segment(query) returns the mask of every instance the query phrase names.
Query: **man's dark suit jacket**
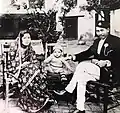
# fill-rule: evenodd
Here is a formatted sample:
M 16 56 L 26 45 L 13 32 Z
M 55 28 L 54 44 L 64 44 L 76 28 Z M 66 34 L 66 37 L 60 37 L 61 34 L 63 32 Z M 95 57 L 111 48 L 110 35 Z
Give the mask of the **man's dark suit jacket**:
M 75 55 L 76 57 L 76 61 L 82 62 L 81 61 L 89 59 L 92 55 L 94 59 L 103 60 L 110 60 L 111 62 L 111 67 L 113 74 L 113 81 L 115 82 L 119 82 L 120 84 L 120 38 L 117 37 L 112 35 L 109 35 L 105 41 L 102 47 L 100 54 L 97 53 L 98 46 L 100 39 L 96 39 L 91 47 L 87 50 L 82 52 Z M 106 76 L 107 79 L 107 76 L 105 75 L 101 75 L 105 77 Z M 102 71 L 102 68 L 101 69 Z

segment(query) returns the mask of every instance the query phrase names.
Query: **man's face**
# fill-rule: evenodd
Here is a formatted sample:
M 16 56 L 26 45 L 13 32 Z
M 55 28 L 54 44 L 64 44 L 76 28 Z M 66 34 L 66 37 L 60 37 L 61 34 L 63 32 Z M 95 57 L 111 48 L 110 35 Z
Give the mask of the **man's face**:
M 109 28 L 96 27 L 96 32 L 97 36 L 101 39 L 104 39 L 108 36 L 109 32 Z

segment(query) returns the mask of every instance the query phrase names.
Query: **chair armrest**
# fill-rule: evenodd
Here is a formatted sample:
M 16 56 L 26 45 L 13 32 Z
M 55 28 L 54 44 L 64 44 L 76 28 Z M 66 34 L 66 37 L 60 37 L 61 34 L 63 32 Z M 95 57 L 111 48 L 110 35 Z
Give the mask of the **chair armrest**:
M 107 83 L 102 83 L 98 81 L 90 81 L 87 83 L 100 86 L 104 88 L 107 88 L 105 87 L 110 88 L 110 85 L 106 84 Z

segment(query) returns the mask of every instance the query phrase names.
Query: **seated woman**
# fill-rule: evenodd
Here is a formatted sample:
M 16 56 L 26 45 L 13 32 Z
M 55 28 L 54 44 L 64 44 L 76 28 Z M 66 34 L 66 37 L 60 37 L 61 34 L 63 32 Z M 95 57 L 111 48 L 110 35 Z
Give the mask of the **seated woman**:
M 14 94 L 18 94 L 19 100 L 18 99 L 18 104 L 22 109 L 27 111 L 30 112 L 36 112 L 40 110 L 48 101 L 49 100 L 49 96 L 47 91 L 45 79 L 43 75 L 40 70 L 40 66 L 39 62 L 36 57 L 35 51 L 32 49 L 31 42 L 31 36 L 29 31 L 25 30 L 23 31 L 21 31 L 18 36 L 14 43 L 11 43 L 10 47 L 10 51 L 8 53 L 9 57 L 8 64 L 8 74 L 10 77 L 12 81 L 12 84 L 16 83 L 17 80 L 18 82 L 18 84 L 19 92 Z
M 72 73 L 73 73 L 73 70 L 70 65 L 65 59 L 63 56 L 63 50 L 61 46 L 59 45 L 55 45 L 53 49 L 53 53 L 46 59 L 44 61 L 45 66 L 45 70 L 46 72 L 55 73 L 61 75 L 61 80 L 65 80 L 68 79 L 64 76 Z

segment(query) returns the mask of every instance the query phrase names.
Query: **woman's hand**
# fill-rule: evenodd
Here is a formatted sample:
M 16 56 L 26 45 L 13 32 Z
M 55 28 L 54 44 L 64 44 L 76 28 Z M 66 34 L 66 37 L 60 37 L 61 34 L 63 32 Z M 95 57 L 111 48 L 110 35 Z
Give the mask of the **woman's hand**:
M 25 62 L 20 66 L 24 67 L 28 65 L 29 64 L 31 63 L 29 62 L 25 61 L 27 62 Z

